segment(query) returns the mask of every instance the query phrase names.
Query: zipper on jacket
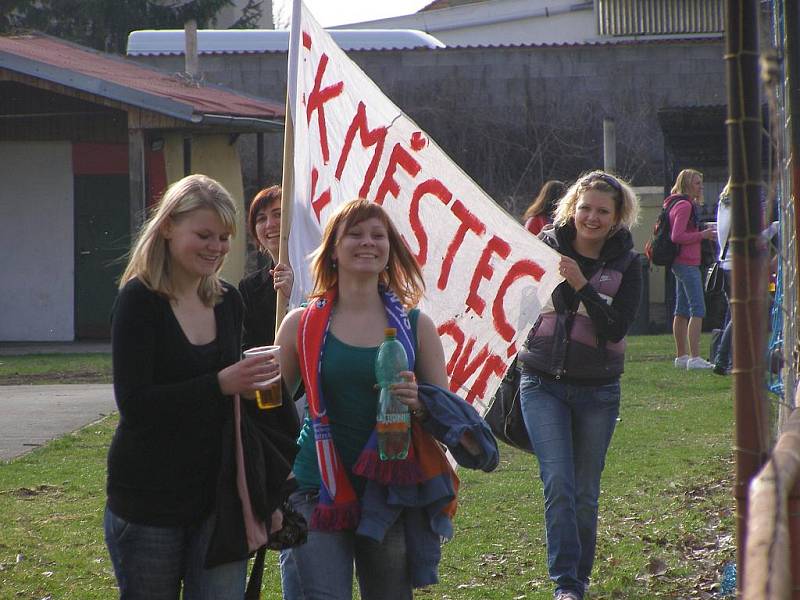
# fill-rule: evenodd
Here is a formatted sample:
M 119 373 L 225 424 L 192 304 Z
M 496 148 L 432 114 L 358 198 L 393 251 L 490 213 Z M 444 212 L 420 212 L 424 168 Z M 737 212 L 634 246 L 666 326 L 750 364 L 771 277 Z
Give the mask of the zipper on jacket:
M 563 353 L 560 367 L 556 369 L 554 375 L 556 380 L 560 380 L 562 376 L 566 374 L 565 364 L 567 359 L 567 354 L 570 348 L 570 341 L 571 331 L 575 317 L 577 313 L 577 309 L 567 311 L 567 319 L 565 323 L 565 337 L 563 341 L 564 352 Z

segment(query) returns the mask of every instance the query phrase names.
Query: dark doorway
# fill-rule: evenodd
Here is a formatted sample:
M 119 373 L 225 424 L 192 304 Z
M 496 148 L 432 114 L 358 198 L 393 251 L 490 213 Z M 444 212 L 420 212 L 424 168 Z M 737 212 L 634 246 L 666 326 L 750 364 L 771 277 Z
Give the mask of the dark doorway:
M 124 267 L 126 254 L 130 248 L 128 175 L 111 174 L 107 175 L 74 175 L 75 226 L 75 331 L 77 339 L 108 339 L 110 335 L 110 311 L 117 292 L 117 281 Z

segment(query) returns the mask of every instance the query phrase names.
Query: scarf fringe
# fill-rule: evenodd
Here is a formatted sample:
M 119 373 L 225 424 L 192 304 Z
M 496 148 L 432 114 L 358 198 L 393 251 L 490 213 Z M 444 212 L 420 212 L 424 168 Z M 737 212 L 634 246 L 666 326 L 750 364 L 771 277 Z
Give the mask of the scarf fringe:
M 360 505 L 357 500 L 346 503 L 324 504 L 322 501 L 317 504 L 312 513 L 310 526 L 312 530 L 325 531 L 335 531 L 353 529 L 358 525 L 360 518 Z
M 324 298 L 309 304 L 303 313 L 298 330 L 297 346 L 299 351 L 301 373 L 306 387 L 309 411 L 314 426 L 316 451 L 321 480 L 320 498 L 311 518 L 311 528 L 317 530 L 332 531 L 357 528 L 360 518 L 360 506 L 334 443 L 320 381 L 320 370 L 333 307 L 338 293 L 336 287 L 327 291 Z M 418 483 L 423 476 L 411 449 L 406 461 L 389 461 L 396 465 L 382 466 L 377 454 L 374 430 L 367 445 L 376 455 L 364 463 L 363 470 L 372 473 L 379 482 L 398 485 Z M 409 360 L 409 370 L 413 371 L 415 358 L 414 338 L 408 316 L 400 300 L 388 289 L 381 287 L 379 291 L 386 313 L 389 325 L 396 328 Z
M 355 474 L 377 482 L 383 485 L 416 485 L 422 481 L 422 471 L 416 461 L 407 458 L 402 460 L 381 460 L 376 449 L 365 449 L 360 456 L 352 471 Z

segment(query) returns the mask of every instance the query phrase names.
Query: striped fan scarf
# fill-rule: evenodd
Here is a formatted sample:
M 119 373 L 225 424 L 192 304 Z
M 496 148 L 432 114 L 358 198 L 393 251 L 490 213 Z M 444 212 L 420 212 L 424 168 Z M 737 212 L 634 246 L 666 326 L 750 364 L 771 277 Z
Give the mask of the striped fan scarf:
M 298 330 L 298 348 L 300 369 L 306 389 L 308 405 L 314 432 L 317 458 L 322 485 L 320 491 L 319 502 L 312 515 L 311 529 L 329 531 L 356 528 L 360 518 L 359 502 L 334 443 L 325 400 L 322 393 L 321 380 L 322 356 L 330 326 L 332 310 L 339 291 L 334 287 L 321 298 L 309 304 L 302 314 Z M 417 483 L 422 476 L 411 446 L 406 460 L 390 461 L 380 461 L 377 452 L 377 433 L 373 431 L 353 470 L 355 474 L 361 475 L 385 485 Z M 413 371 L 415 360 L 415 344 L 408 315 L 396 295 L 382 286 L 379 290 L 386 312 L 389 325 L 397 330 L 397 338 L 403 346 L 409 359 L 409 370 Z

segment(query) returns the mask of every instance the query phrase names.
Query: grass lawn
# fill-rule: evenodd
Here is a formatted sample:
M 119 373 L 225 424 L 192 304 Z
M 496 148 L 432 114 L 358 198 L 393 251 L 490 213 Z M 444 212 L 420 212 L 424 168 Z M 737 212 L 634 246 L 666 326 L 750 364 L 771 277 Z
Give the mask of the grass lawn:
M 733 422 L 730 380 L 705 371 L 676 371 L 672 366 L 672 345 L 670 336 L 630 337 L 620 420 L 608 456 L 602 487 L 597 556 L 589 598 L 596 599 L 711 598 L 723 564 L 735 559 L 732 446 Z M 115 597 L 113 577 L 101 533 L 106 450 L 117 419 L 113 416 L 9 463 L 0 463 L 0 599 L 56 599 L 104 600 Z M 461 470 L 462 485 L 455 538 L 442 549 L 441 584 L 416 592 L 415 597 L 434 600 L 551 599 L 552 589 L 547 578 L 541 487 L 534 458 L 504 446 L 500 467 L 491 475 Z M 277 555 L 268 555 L 263 598 L 280 598 Z M 0 357 L 3 370 L 14 357 Z M 67 372 L 63 366 L 50 365 L 51 371 Z
M 111 355 L 106 353 L 88 353 L 84 354 L 38 354 L 7 356 L 0 356 L 0 385 L 10 385 L 72 383 L 111 383 L 112 379 L 111 370 Z

